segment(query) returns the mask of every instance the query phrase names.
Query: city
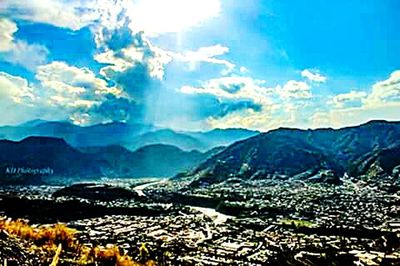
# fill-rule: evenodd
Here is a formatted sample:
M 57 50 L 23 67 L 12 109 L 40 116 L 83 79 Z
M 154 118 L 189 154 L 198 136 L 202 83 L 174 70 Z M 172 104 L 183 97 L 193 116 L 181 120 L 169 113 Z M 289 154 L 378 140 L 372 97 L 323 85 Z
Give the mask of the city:
M 370 265 L 396 265 L 400 258 L 400 195 L 397 191 L 400 184 L 398 177 L 387 176 L 381 177 L 380 181 L 346 177 L 341 179 L 342 185 L 333 185 L 292 180 L 266 180 L 244 181 L 232 180 L 206 188 L 188 188 L 187 180 L 152 182 L 141 191 L 135 199 L 99 200 L 95 197 L 91 199 L 80 199 L 81 202 L 111 209 L 142 209 L 135 215 L 126 215 L 120 214 L 89 217 L 82 219 L 65 219 L 65 223 L 70 227 L 78 230 L 77 237 L 82 244 L 91 247 L 96 245 L 105 246 L 118 246 L 124 254 L 129 254 L 134 258 L 140 259 L 140 246 L 145 245 L 148 251 L 147 256 L 163 265 L 193 265 L 198 263 L 208 265 L 225 265 L 236 264 L 240 265 L 291 264 L 304 264 L 319 265 L 327 263 Z M 1 195 L 17 195 L 34 201 L 39 199 L 53 201 L 48 188 L 43 191 L 34 187 L 18 191 L 14 187 L 2 191 Z M 58 202 L 74 200 L 78 197 L 73 193 L 57 198 Z M 143 215 L 145 209 L 159 210 L 149 215 Z M 104 188 L 103 184 L 92 187 Z M 89 187 L 81 186 L 83 190 Z

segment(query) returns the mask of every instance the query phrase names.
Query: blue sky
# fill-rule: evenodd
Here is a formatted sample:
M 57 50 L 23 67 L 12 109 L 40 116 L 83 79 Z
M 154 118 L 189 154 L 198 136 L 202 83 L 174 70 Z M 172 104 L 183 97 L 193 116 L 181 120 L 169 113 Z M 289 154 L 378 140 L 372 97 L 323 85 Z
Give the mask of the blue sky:
M 0 3 L 0 124 L 17 124 L 31 119 L 66 120 L 83 125 L 116 121 L 154 124 L 160 126 L 189 130 L 204 130 L 217 127 L 242 127 L 267 130 L 283 126 L 306 128 L 347 126 L 362 123 L 372 119 L 400 120 L 400 38 L 398 33 L 400 12 L 400 2 L 393 0 L 380 1 L 376 0 L 329 1 L 319 0 L 295 1 L 260 0 L 239 1 L 231 0 L 89 0 L 77 1 L 55 0 L 5 0 Z

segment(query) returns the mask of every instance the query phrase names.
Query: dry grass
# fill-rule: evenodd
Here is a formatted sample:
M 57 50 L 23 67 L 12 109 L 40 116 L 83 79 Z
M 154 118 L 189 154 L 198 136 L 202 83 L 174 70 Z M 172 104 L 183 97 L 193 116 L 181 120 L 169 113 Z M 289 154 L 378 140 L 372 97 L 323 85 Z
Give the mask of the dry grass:
M 27 221 L 19 219 L 15 220 L 0 218 L 0 230 L 3 230 L 12 236 L 23 240 L 28 243 L 30 252 L 36 253 L 44 262 L 52 261 L 52 259 L 55 255 L 58 247 L 61 247 L 62 258 L 70 263 L 77 265 L 99 265 L 132 266 L 139 266 L 143 265 L 150 266 L 157 265 L 154 261 L 147 261 L 144 265 L 135 261 L 128 255 L 122 255 L 118 246 L 96 247 L 88 247 L 80 244 L 76 237 L 78 231 L 68 227 L 64 224 L 46 225 L 37 226 L 33 225 L 29 225 Z

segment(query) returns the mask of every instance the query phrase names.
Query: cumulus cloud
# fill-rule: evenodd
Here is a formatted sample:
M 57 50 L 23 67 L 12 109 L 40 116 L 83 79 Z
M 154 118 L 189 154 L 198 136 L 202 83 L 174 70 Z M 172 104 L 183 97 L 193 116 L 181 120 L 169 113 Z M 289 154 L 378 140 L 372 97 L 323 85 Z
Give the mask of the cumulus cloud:
M 337 127 L 355 125 L 375 119 L 400 120 L 400 92 L 400 71 L 394 71 L 386 80 L 380 81 L 374 84 L 369 92 L 359 91 L 351 91 L 348 93 L 336 95 L 332 101 L 337 108 L 314 112 L 310 119 L 313 126 L 316 127 L 323 125 Z
M 235 99 L 247 99 L 259 104 L 267 105 L 272 103 L 272 96 L 274 92 L 274 88 L 269 88 L 265 86 L 265 81 L 253 79 L 249 77 L 223 77 L 221 78 L 212 79 L 202 83 L 199 87 L 188 86 L 184 86 L 179 90 L 183 93 L 190 94 L 209 94 L 214 95 L 220 98 Z
M 121 90 L 116 87 L 108 85 L 106 81 L 97 77 L 90 69 L 70 66 L 63 62 L 54 62 L 52 63 L 38 67 L 36 78 L 39 82 L 31 86 L 27 80 L 21 77 L 10 75 L 0 71 L 0 113 L 5 115 L 0 115 L 0 122 L 8 124 L 14 124 L 23 121 L 38 118 L 53 120 L 64 120 L 68 119 L 77 124 L 91 124 L 109 121 L 129 121 L 141 119 L 143 108 Z
M 312 97 L 311 88 L 306 82 L 291 80 L 289 80 L 282 88 L 278 86 L 277 90 L 280 95 L 283 99 L 291 99 L 289 98 L 298 99 L 307 99 Z
M 220 0 L 167 0 L 163 1 L 157 0 L 74 0 L 70 1 L 64 0 L 44 0 L 36 1 L 14 0 L 3 0 L 0 4 L 0 12 L 4 15 L 11 15 L 16 18 L 36 22 L 50 24 L 59 27 L 77 30 L 90 25 L 90 26 L 106 18 L 109 25 L 115 24 L 119 23 L 117 15 L 122 9 L 126 10 L 126 15 L 133 21 L 128 25 L 134 32 L 145 31 L 148 35 L 155 36 L 166 33 L 179 32 L 198 26 L 202 24 L 209 19 L 218 16 L 221 10 Z
M 355 107 L 361 105 L 363 100 L 367 97 L 367 93 L 363 91 L 355 91 L 353 90 L 347 93 L 339 94 L 333 97 L 332 100 L 333 105 L 337 108 L 350 107 Z
M 318 111 L 313 114 L 310 118 L 310 127 L 314 128 L 327 127 L 340 128 L 346 126 L 353 126 L 373 120 L 381 120 L 398 121 L 400 118 L 399 112 L 400 104 L 391 102 L 385 105 L 375 106 L 366 106 L 354 107 L 335 109 L 323 111 Z
M 115 121 L 122 122 L 141 122 L 143 117 L 143 108 L 139 105 L 133 100 L 128 98 L 117 96 L 110 94 L 105 96 L 103 100 L 85 108 L 76 108 L 74 112 L 69 115 L 69 119 L 74 123 L 83 125 L 87 124 L 91 124 L 105 122 L 111 122 Z
M 230 73 L 235 68 L 235 64 L 232 63 L 227 60 L 217 58 L 217 56 L 221 56 L 229 52 L 229 48 L 218 44 L 213 46 L 202 47 L 195 51 L 188 51 L 181 53 L 170 53 L 172 57 L 176 60 L 181 61 L 188 64 L 189 70 L 193 71 L 196 70 L 201 63 L 208 63 L 213 64 L 220 65 L 224 67 L 221 74 L 225 75 Z
M 207 124 L 212 128 L 235 128 L 239 127 L 263 130 L 275 128 L 281 125 L 271 111 L 272 110 L 264 110 L 263 112 L 259 112 L 251 109 L 245 109 L 240 112 L 232 113 L 220 118 L 218 117 L 209 117 L 207 120 Z
M 1 105 L 0 112 L 4 108 L 11 108 L 13 111 L 9 118 L 0 117 L 2 122 L 13 123 L 40 117 L 40 118 L 54 120 L 64 120 L 68 119 L 78 124 L 89 124 L 98 123 L 106 121 L 129 121 L 142 118 L 142 106 L 138 105 L 135 100 L 131 98 L 118 88 L 114 86 L 109 86 L 106 81 L 98 77 L 89 69 L 70 66 L 63 62 L 52 62 L 52 63 L 38 67 L 36 78 L 39 82 L 31 86 L 26 79 L 0 72 L 0 101 Z M 6 109 L 3 112 L 10 114 Z
M 30 44 L 24 41 L 14 39 L 14 33 L 18 31 L 17 25 L 13 21 L 4 18 L 0 18 L 0 37 L 2 40 L 0 44 L 0 57 L 5 61 L 15 64 L 20 65 L 30 70 L 34 70 L 37 66 L 46 62 L 48 51 L 44 46 L 36 44 Z
M 313 82 L 322 83 L 326 82 L 327 79 L 328 78 L 322 75 L 317 71 L 315 70 L 305 69 L 301 72 L 301 76 Z
M 58 61 L 47 65 L 46 59 L 48 51 L 44 47 L 11 40 L 15 48 L 6 58 L 33 70 L 39 65 L 36 75 L 42 98 L 46 103 L 64 110 L 76 122 L 87 122 L 100 112 L 106 116 L 125 118 L 128 113 L 143 114 L 150 111 L 155 113 L 153 100 L 163 93 L 165 98 L 172 95 L 162 92 L 166 66 L 173 60 L 188 67 L 194 71 L 201 64 L 221 65 L 223 75 L 230 73 L 236 65 L 226 60 L 220 58 L 230 51 L 227 47 L 220 45 L 202 47 L 194 51 L 172 52 L 153 45 L 150 38 L 166 33 L 181 32 L 200 25 L 211 18 L 220 15 L 220 0 L 190 0 L 186 1 L 174 0 L 163 1 L 99 0 L 72 1 L 58 0 L 31 1 L 27 3 L 20 0 L 6 0 L 2 5 L 2 13 L 15 19 L 50 24 L 54 26 L 74 30 L 78 30 L 88 26 L 92 31 L 96 45 L 95 60 L 102 65 L 98 76 L 91 72 L 97 79 L 95 84 L 90 82 L 83 85 L 76 82 L 77 76 L 89 76 L 88 69 L 69 66 Z M 245 100 L 240 103 L 224 103 L 216 113 L 223 114 L 232 110 L 246 107 L 255 109 L 259 108 Z M 106 99 L 102 93 L 93 93 L 88 86 L 104 89 L 115 97 Z M 9 24 L 4 31 L 12 38 L 15 31 Z M 106 107 L 112 107 L 124 110 L 118 114 L 114 112 L 106 112 Z M 118 88 L 120 95 L 106 90 Z M 135 110 L 128 110 L 127 103 L 132 103 Z M 154 9 L 155 3 L 158 8 Z
M 37 111 L 24 114 L 51 114 L 53 119 L 70 119 L 76 123 L 87 124 L 105 121 L 135 121 L 157 122 L 174 121 L 181 124 L 198 121 L 212 127 L 247 127 L 259 129 L 269 129 L 281 126 L 312 125 L 345 125 L 375 118 L 400 118 L 396 111 L 400 105 L 400 71 L 393 72 L 389 78 L 373 85 L 370 92 L 354 90 L 329 97 L 318 94 L 314 95 L 311 87 L 327 82 L 327 78 L 314 68 L 301 70 L 302 81 L 290 80 L 279 85 L 268 86 L 266 81 L 232 74 L 248 75 L 246 67 L 238 67 L 227 59 L 229 48 L 221 44 L 210 45 L 187 51 L 169 51 L 154 45 L 153 38 L 168 33 L 181 33 L 203 24 L 221 12 L 220 0 L 170 0 L 166 1 L 152 0 L 79 0 L 75 1 L 57 0 L 32 1 L 6 0 L 0 3 L 0 14 L 14 19 L 45 23 L 75 31 L 88 26 L 93 34 L 96 47 L 94 58 L 100 65 L 99 73 L 95 73 L 89 68 L 72 66 L 62 62 L 47 63 L 48 52 L 46 47 L 16 39 L 14 34 L 18 29 L 17 24 L 5 18 L 0 19 L 0 55 L 2 59 L 35 71 L 37 84 L 30 84 L 25 79 L 0 72 L 0 110 L 4 110 L 5 106 L 18 106 L 19 110 L 35 107 Z M 192 77 L 206 65 L 216 66 L 216 72 L 223 76 L 197 83 L 185 82 L 179 83 L 178 88 L 165 86 L 165 77 L 170 77 L 167 66 L 172 62 L 183 66 L 186 74 Z
M 294 81 L 289 81 L 283 86 L 278 86 L 272 91 L 273 95 L 277 95 L 281 100 L 274 100 L 273 105 L 263 105 L 260 112 L 252 110 L 242 110 L 239 112 L 230 113 L 223 117 L 211 117 L 207 119 L 207 123 L 212 127 L 225 127 L 240 126 L 264 130 L 276 128 L 282 126 L 309 128 L 331 127 L 338 128 L 345 126 L 351 126 L 366 122 L 375 119 L 400 120 L 400 71 L 394 71 L 387 79 L 377 82 L 371 86 L 371 90 L 354 90 L 329 97 L 318 96 L 319 101 L 311 94 L 310 85 L 304 82 Z M 219 91 L 219 95 L 224 95 L 225 91 Z M 208 93 L 217 93 L 213 90 Z M 197 88 L 196 93 L 201 91 Z
M 154 10 L 153 1 L 140 1 L 135 2 L 123 1 L 102 1 L 101 8 L 108 12 L 100 12 L 100 17 L 92 27 L 95 37 L 96 44 L 99 51 L 94 57 L 99 63 L 109 64 L 100 71 L 107 79 L 111 75 L 125 72 L 139 65 L 146 67 L 151 78 L 163 79 L 165 66 L 173 60 L 186 63 L 190 70 L 195 70 L 199 64 L 206 63 L 224 66 L 223 73 L 231 72 L 235 65 L 228 61 L 216 57 L 226 54 L 230 49 L 221 45 L 202 47 L 195 51 L 177 52 L 168 51 L 153 45 L 148 36 L 169 32 L 176 32 L 178 26 L 186 28 L 194 27 L 213 15 L 213 9 L 219 7 L 219 0 L 206 0 L 207 3 L 199 0 L 177 1 L 173 0 L 165 1 L 156 1 L 158 8 Z M 168 23 L 178 20 L 178 24 L 172 27 Z M 187 15 L 193 10 L 193 15 Z M 209 15 L 202 14 L 203 11 Z
M 42 45 L 34 44 L 29 44 L 23 41 L 16 41 L 13 45 L 10 51 L 4 55 L 4 60 L 10 62 L 14 64 L 20 65 L 30 70 L 35 70 L 36 67 L 47 62 L 47 57 L 49 53 L 46 47 Z
M 17 25 L 8 19 L 0 19 L 0 36 L 2 40 L 0 46 L 1 59 L 15 64 L 19 64 L 35 72 L 38 83 L 35 88 L 35 93 L 40 96 L 40 103 L 36 102 L 37 106 L 42 106 L 59 110 L 53 113 L 68 115 L 75 123 L 82 123 L 101 122 L 101 119 L 124 120 L 134 117 L 141 120 L 147 101 L 146 97 L 158 86 L 164 75 L 165 67 L 172 59 L 167 52 L 158 47 L 153 46 L 140 27 L 137 22 L 132 23 L 133 5 L 138 9 L 137 2 L 125 0 L 95 0 L 75 1 L 55 0 L 33 1 L 7 0 L 0 3 L 1 7 L 0 12 L 7 17 L 34 22 L 45 23 L 72 30 L 78 30 L 89 25 L 93 33 L 97 50 L 94 60 L 105 65 L 101 68 L 98 76 L 88 69 L 71 66 L 61 62 L 54 62 L 47 64 L 48 50 L 43 46 L 14 39 L 14 34 L 18 29 Z M 118 111 L 110 111 L 110 107 Z
M 109 87 L 105 80 L 96 77 L 96 76 L 89 68 L 80 68 L 68 65 L 64 62 L 55 61 L 49 64 L 38 67 L 36 79 L 40 81 L 43 87 L 68 95 L 79 94 L 85 94 L 87 93 L 91 95 L 114 94 L 120 95 L 121 91 L 115 87 Z
M 11 50 L 13 45 L 14 35 L 13 37 L 14 33 L 18 30 L 16 24 L 9 20 L 4 18 L 0 18 L 0 40 L 1 38 L 0 47 L 0 52 L 3 52 Z
M 222 116 L 209 116 L 206 120 L 211 127 L 247 127 L 260 130 L 273 128 L 278 125 L 285 125 L 289 126 L 304 120 L 307 114 L 302 115 L 304 110 L 309 107 L 309 103 L 312 96 L 311 91 L 311 87 L 306 82 L 290 80 L 286 84 L 273 87 L 268 87 L 265 80 L 258 80 L 248 77 L 223 77 L 203 82 L 199 87 L 187 86 L 181 87 L 180 92 L 185 94 L 194 95 L 211 95 L 221 100 L 228 100 L 237 104 L 240 108 L 229 110 Z
M 54 62 L 39 67 L 35 78 L 40 82 L 40 95 L 42 103 L 54 109 L 61 110 L 75 123 L 84 124 L 88 124 L 97 123 L 105 121 L 127 121 L 133 118 L 140 119 L 141 107 L 121 89 L 115 86 L 110 86 L 104 79 L 97 77 L 89 68 L 80 68 L 68 65 L 63 62 Z
M 188 67 L 190 71 L 198 70 L 199 66 L 203 64 L 216 65 L 222 67 L 221 73 L 225 75 L 231 72 L 236 65 L 219 57 L 229 52 L 227 47 L 220 45 L 202 47 L 195 51 L 172 52 L 153 45 L 150 38 L 167 32 L 174 32 L 199 25 L 213 14 L 213 9 L 216 2 L 219 6 L 219 1 L 214 0 L 200 1 L 196 0 L 182 1 L 173 1 L 157 1 L 157 6 L 166 6 L 156 10 L 151 5 L 151 13 L 148 8 L 151 1 L 141 1 L 130 3 L 120 1 L 101 16 L 97 24 L 92 27 L 98 52 L 95 56 L 96 61 L 106 65 L 99 70 L 101 75 L 111 83 L 118 85 L 142 109 L 134 111 L 143 115 L 147 122 L 154 123 L 161 123 L 167 120 L 173 120 L 178 116 L 184 116 L 186 120 L 204 118 L 205 114 L 212 116 L 222 116 L 229 112 L 244 108 L 252 108 L 257 111 L 260 107 L 246 98 L 235 104 L 231 99 L 222 99 L 215 96 L 209 97 L 182 97 L 164 87 L 164 78 L 167 65 L 172 61 Z M 180 98 L 181 102 L 176 105 L 170 101 L 174 97 Z M 177 20 L 179 24 L 173 25 Z M 198 110 L 204 108 L 204 112 Z M 142 24 L 143 20 L 148 22 Z
M 14 0 L 3 0 L 0 4 L 0 14 L 12 16 L 17 19 L 25 20 L 34 22 L 50 24 L 58 27 L 67 28 L 74 30 L 78 30 L 83 27 L 88 25 L 98 18 L 98 14 L 95 9 L 97 5 L 97 0 L 72 1 L 60 0 L 44 0 L 36 1 Z
M 133 41 L 132 35 L 137 32 L 131 28 L 131 19 L 129 15 L 131 7 L 130 1 L 124 0 L 102 0 L 98 2 L 97 8 L 98 18 L 91 28 L 94 34 L 94 39 L 98 48 L 104 51 L 109 49 L 114 50 L 118 50 L 127 46 Z
M 120 5 L 111 10 L 112 14 L 106 13 L 102 16 L 94 31 L 97 48 L 99 52 L 94 57 L 96 61 L 106 65 L 100 69 L 100 74 L 109 81 L 119 85 L 127 94 L 141 104 L 145 104 L 147 95 L 151 94 L 153 89 L 160 85 L 160 80 L 164 78 L 165 66 L 172 60 L 166 51 L 152 45 L 149 39 L 145 36 L 144 32 L 134 32 L 129 25 L 131 21 L 127 13 L 126 6 Z
M 0 118 L 1 124 L 14 124 L 31 118 L 31 116 L 35 110 L 35 108 L 32 108 L 36 100 L 36 96 L 34 94 L 33 88 L 31 88 L 27 80 L 20 77 L 8 74 L 4 72 L 0 72 Z
M 129 46 L 116 51 L 110 49 L 105 52 L 96 55 L 95 57 L 96 61 L 107 65 L 100 70 L 100 72 L 105 78 L 111 79 L 119 73 L 130 71 L 135 68 L 146 68 L 149 77 L 153 78 L 162 79 L 164 75 L 164 66 L 170 62 L 171 60 L 167 53 L 160 49 L 151 45 L 148 41 L 144 40 L 141 33 L 137 33 L 135 36 L 135 42 Z
M 13 102 L 18 104 L 22 103 L 26 104 L 30 104 L 32 100 L 36 97 L 34 96 L 33 91 L 26 80 L 20 77 L 11 75 L 4 72 L 0 72 L 0 99 L 7 99 Z
M 266 81 L 262 80 L 258 80 L 248 77 L 224 77 L 220 78 L 212 79 L 202 83 L 202 86 L 197 87 L 183 86 L 179 91 L 185 94 L 197 95 L 197 97 L 212 96 L 219 101 L 219 106 L 226 106 L 221 109 L 209 109 L 211 113 L 205 114 L 204 118 L 208 126 L 221 128 L 232 127 L 240 127 L 255 128 L 259 129 L 266 126 L 270 123 L 269 119 L 279 106 L 278 102 L 279 98 L 276 88 L 271 88 L 266 86 Z M 224 101 L 230 103 L 224 105 Z M 209 103 L 207 106 L 211 106 Z
M 121 95 L 121 90 L 115 87 L 109 87 L 105 80 L 96 77 L 94 73 L 87 68 L 79 68 L 72 66 L 70 66 L 63 62 L 52 62 L 52 63 L 38 67 L 36 78 L 40 83 L 44 90 L 43 93 L 46 97 L 49 104 L 62 107 L 79 108 L 89 108 L 102 101 L 104 95 L 112 94 L 117 95 Z
M 400 102 L 400 70 L 392 72 L 388 79 L 378 82 L 372 86 L 372 90 L 371 92 L 366 100 L 366 105 L 380 105 L 389 102 Z

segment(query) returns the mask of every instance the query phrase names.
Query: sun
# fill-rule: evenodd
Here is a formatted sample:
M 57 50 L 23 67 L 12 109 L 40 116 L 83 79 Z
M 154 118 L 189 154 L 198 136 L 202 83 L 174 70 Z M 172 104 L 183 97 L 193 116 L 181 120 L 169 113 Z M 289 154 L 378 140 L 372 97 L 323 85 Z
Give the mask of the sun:
M 193 27 L 200 25 L 211 18 L 216 17 L 220 14 L 221 7 L 220 0 L 139 0 L 134 2 L 133 6 L 129 13 L 132 21 L 132 28 L 144 31 L 147 35 L 156 36 L 165 33 L 178 33 L 186 31 Z

